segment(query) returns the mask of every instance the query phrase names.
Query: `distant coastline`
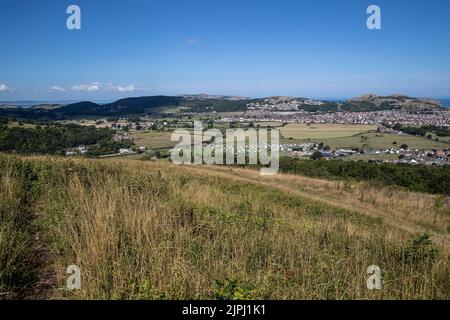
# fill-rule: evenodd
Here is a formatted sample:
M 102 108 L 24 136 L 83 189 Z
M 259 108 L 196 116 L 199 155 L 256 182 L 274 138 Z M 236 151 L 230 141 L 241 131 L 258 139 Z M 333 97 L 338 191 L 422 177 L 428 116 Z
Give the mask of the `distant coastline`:
M 65 105 L 82 101 L 84 100 L 58 100 L 48 101 L 30 100 L 28 101 L 0 101 L 0 105 L 5 105 L 7 104 L 17 106 L 30 107 L 41 104 L 60 104 Z M 443 106 L 449 109 L 450 109 L 450 99 L 436 99 L 441 102 Z M 349 99 L 323 99 L 323 101 L 337 102 L 342 103 L 348 100 Z M 109 103 L 113 101 L 114 100 L 94 100 L 93 102 L 101 104 L 105 103 Z
M 450 108 L 450 99 L 441 99 L 439 100 L 446 108 Z

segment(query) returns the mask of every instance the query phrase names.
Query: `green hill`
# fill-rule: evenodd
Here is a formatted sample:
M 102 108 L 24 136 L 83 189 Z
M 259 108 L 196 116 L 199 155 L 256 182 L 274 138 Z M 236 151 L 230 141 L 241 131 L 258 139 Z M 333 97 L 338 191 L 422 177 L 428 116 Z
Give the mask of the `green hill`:
M 370 94 L 349 100 L 342 105 L 341 109 L 345 111 L 369 111 L 390 110 L 394 109 L 412 112 L 416 112 L 444 110 L 445 109 L 442 104 L 438 100 L 422 98 L 415 98 L 402 95 L 379 96 L 377 95 Z
M 448 197 L 427 195 L 349 182 L 341 183 L 287 175 L 263 178 L 254 170 L 220 167 L 178 166 L 161 162 L 65 159 L 40 157 L 20 158 L 0 155 L 0 293 L 2 298 L 69 299 L 450 299 L 448 251 L 449 247 Z M 374 264 L 382 268 L 383 290 L 367 290 L 367 267 Z M 82 290 L 64 290 L 67 277 L 66 268 L 74 264 L 81 268 Z

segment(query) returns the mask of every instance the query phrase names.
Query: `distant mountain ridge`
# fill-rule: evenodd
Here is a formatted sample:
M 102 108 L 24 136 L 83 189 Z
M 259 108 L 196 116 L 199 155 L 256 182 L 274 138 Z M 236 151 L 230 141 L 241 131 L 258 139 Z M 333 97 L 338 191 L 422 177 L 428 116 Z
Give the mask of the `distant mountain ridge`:
M 313 99 L 276 96 L 261 99 L 257 99 L 235 96 L 225 96 L 201 94 L 190 95 L 186 94 L 175 96 L 166 96 L 162 95 L 124 98 L 114 102 L 102 104 L 86 101 L 71 103 L 66 105 L 50 104 L 42 104 L 25 108 L 7 105 L 0 106 L 0 115 L 13 117 L 41 119 L 65 119 L 78 116 L 123 116 L 153 113 L 169 107 L 185 107 L 188 112 L 218 112 L 245 111 L 250 106 L 256 106 L 266 104 L 281 105 L 286 106 L 293 102 L 298 104 L 298 109 L 312 112 L 316 111 L 329 112 L 350 111 L 354 112 L 388 110 L 402 110 L 412 112 L 436 111 L 445 109 L 441 102 L 434 99 L 409 97 L 405 95 L 378 96 L 373 94 L 369 94 L 354 98 L 341 103 Z
M 180 102 L 180 98 L 169 96 L 149 96 L 145 97 L 140 97 L 124 98 L 108 104 L 99 104 L 88 101 L 80 102 L 67 105 L 55 110 L 58 113 L 73 115 L 111 115 L 136 114 L 145 113 L 149 109 L 166 106 L 178 106 Z
M 233 101 L 246 100 L 250 100 L 253 98 L 240 96 L 219 95 L 199 94 L 180 94 L 182 95 L 177 95 L 177 97 L 181 97 L 183 98 L 196 100 L 194 99 L 216 100 L 228 100 Z

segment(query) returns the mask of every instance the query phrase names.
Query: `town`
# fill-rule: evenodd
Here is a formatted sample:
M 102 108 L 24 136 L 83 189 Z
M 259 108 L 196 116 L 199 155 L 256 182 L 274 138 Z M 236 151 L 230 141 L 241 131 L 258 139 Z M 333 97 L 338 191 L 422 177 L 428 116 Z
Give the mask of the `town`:
M 435 111 L 427 113 L 412 113 L 400 110 L 390 110 L 367 112 L 317 112 L 295 111 L 279 111 L 285 106 L 276 107 L 275 111 L 263 109 L 257 110 L 251 110 L 247 111 L 241 115 L 226 117 L 220 120 L 223 122 L 246 122 L 250 121 L 263 122 L 300 123 L 328 123 L 351 124 L 376 124 L 378 125 L 399 123 L 403 124 L 416 125 L 450 126 L 450 110 Z

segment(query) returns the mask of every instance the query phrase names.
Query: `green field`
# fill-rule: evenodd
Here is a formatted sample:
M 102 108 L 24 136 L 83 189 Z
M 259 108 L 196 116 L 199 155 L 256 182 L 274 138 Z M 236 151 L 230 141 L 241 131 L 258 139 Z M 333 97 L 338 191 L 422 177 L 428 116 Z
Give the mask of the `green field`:
M 369 132 L 371 133 L 364 133 L 349 137 L 335 138 L 326 138 L 318 139 L 325 144 L 336 147 L 345 147 L 349 148 L 354 147 L 360 148 L 366 146 L 376 148 L 390 148 L 394 147 L 399 148 L 402 144 L 406 144 L 411 149 L 435 149 L 448 148 L 449 144 L 426 139 L 425 138 L 407 135 L 402 135 L 383 133 Z
M 409 135 L 401 135 L 386 133 L 379 133 L 375 132 L 376 126 L 364 125 L 347 125 L 325 124 L 313 124 L 309 125 L 297 124 L 290 124 L 280 129 L 283 139 L 281 139 L 281 143 L 296 143 L 313 142 L 318 143 L 322 142 L 326 145 L 338 148 L 360 148 L 364 147 L 383 148 L 390 148 L 395 147 L 399 148 L 402 144 L 406 144 L 411 149 L 437 149 L 448 148 L 450 145 L 444 142 L 439 142 L 421 137 Z
M 442 142 L 450 144 L 450 136 L 439 136 L 433 133 L 429 133 L 427 134 L 431 134 L 432 138 L 432 140 L 438 139 L 441 143 Z
M 187 109 L 186 107 L 178 106 L 163 106 L 165 107 L 153 108 L 152 112 L 158 112 L 162 114 L 174 114 L 183 112 Z
M 377 125 L 354 125 L 332 124 L 289 124 L 280 129 L 281 133 L 285 138 L 302 139 L 313 139 L 336 138 L 350 137 L 363 132 L 367 132 L 372 131 L 377 129 Z
M 279 128 L 280 134 L 280 143 L 284 144 L 318 143 L 322 142 L 330 147 L 343 148 L 361 148 L 365 147 L 380 148 L 399 148 L 402 144 L 406 144 L 410 149 L 440 149 L 449 148 L 449 144 L 442 141 L 436 141 L 417 136 L 392 134 L 388 133 L 379 133 L 375 131 L 376 126 L 366 125 L 348 125 L 326 124 L 313 124 L 309 125 L 295 124 L 290 124 Z M 171 141 L 171 132 L 166 132 L 133 132 L 136 145 L 143 146 L 152 149 L 158 149 L 171 148 L 178 143 Z M 206 136 L 203 141 L 209 140 Z

